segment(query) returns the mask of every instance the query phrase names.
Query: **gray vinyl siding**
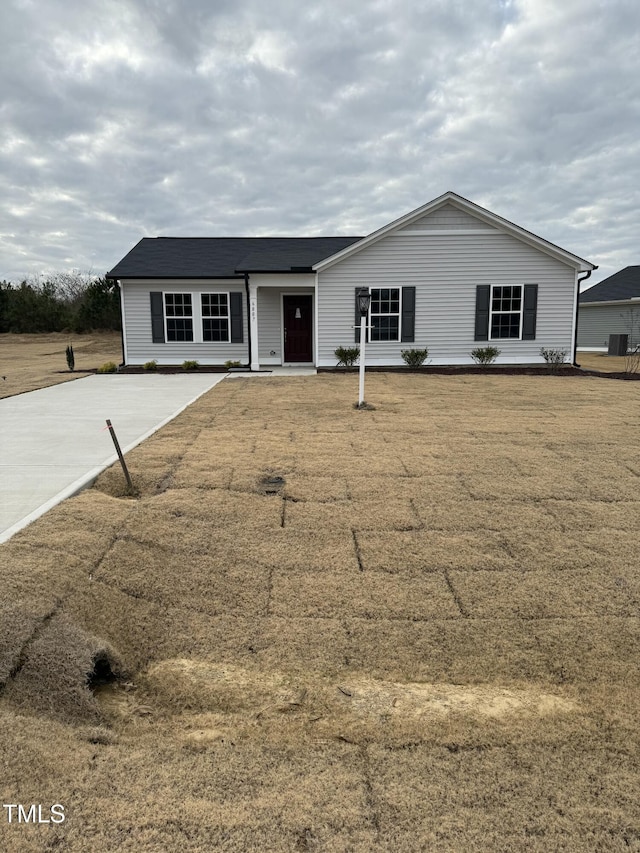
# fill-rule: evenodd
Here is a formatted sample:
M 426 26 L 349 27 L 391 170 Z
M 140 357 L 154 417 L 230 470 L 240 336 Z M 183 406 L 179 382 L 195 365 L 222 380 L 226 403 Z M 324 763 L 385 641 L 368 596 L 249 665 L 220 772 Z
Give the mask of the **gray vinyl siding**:
M 245 364 L 248 359 L 248 334 L 246 301 L 244 283 L 236 280 L 223 281 L 219 280 L 123 280 L 122 285 L 122 297 L 125 315 L 125 334 L 126 344 L 125 363 L 131 365 L 141 364 L 154 359 L 160 364 L 180 364 L 185 360 L 196 360 L 201 364 L 220 365 L 229 360 L 238 360 Z M 181 342 L 152 343 L 152 337 L 149 293 L 155 291 L 178 293 L 191 293 L 194 300 L 199 299 L 201 292 L 240 292 L 243 296 L 243 343 Z
M 259 356 L 261 364 L 280 364 L 281 360 L 282 339 L 281 330 L 281 291 L 276 288 L 261 287 L 258 291 L 258 318 L 259 322 L 258 329 Z
M 367 364 L 402 365 L 400 349 L 428 347 L 431 364 L 451 364 L 472 363 L 470 351 L 478 346 L 495 345 L 501 350 L 500 363 L 541 363 L 540 348 L 564 349 L 572 355 L 576 273 L 573 268 L 497 229 L 488 229 L 486 234 L 465 234 L 462 228 L 459 234 L 426 236 L 395 232 L 318 274 L 319 345 L 318 364 L 324 366 L 335 365 L 334 349 L 338 346 L 354 346 L 354 293 L 357 286 L 382 287 L 412 285 L 416 287 L 416 331 L 414 344 L 394 342 L 367 344 Z M 474 341 L 476 285 L 538 284 L 538 297 L 536 339 L 532 341 L 508 340 L 478 342 Z
M 451 204 L 446 204 L 437 210 L 418 219 L 396 233 L 404 233 L 419 230 L 446 230 L 450 229 L 467 230 L 473 229 L 496 230 L 490 225 Z
M 578 320 L 578 348 L 608 348 L 609 334 L 629 334 L 629 346 L 634 346 L 640 344 L 640 304 L 632 305 L 618 304 L 612 305 L 580 305 Z

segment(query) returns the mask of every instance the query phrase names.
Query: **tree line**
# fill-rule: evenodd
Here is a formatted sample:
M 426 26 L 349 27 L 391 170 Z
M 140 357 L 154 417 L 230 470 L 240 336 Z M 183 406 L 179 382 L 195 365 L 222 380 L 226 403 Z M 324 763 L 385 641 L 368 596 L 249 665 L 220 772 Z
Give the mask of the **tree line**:
M 0 281 L 0 333 L 74 332 L 79 333 L 101 330 L 118 331 L 121 327 L 119 288 L 117 284 L 104 278 L 78 272 L 54 274 L 45 278 L 25 280 L 17 284 L 6 281 Z

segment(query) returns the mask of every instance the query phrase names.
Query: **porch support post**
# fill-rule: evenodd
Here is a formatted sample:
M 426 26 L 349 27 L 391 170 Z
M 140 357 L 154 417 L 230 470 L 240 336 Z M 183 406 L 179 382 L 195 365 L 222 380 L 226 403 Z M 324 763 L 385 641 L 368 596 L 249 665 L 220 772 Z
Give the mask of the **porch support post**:
M 259 362 L 258 318 L 257 292 L 258 288 L 256 284 L 249 283 L 249 290 L 250 331 L 251 347 L 251 364 L 250 366 L 252 371 L 258 371 L 260 367 Z

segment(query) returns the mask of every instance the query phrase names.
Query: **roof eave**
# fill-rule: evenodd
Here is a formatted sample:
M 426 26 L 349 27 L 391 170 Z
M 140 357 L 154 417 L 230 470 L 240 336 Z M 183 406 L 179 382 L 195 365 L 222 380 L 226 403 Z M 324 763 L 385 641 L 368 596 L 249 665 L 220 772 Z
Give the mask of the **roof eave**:
M 580 302 L 580 307 L 606 306 L 625 305 L 635 304 L 640 308 L 640 297 L 629 297 L 624 299 L 610 300 L 599 300 L 588 302 Z
M 111 273 L 106 273 L 105 278 L 109 280 L 180 280 L 188 279 L 191 280 L 243 280 L 244 276 L 237 273 L 222 275 L 203 275 L 187 274 L 183 273 L 179 275 L 145 274 L 125 273 L 127 274 Z
M 236 272 L 244 274 L 275 274 L 279 275 L 296 274 L 315 274 L 314 269 L 310 267 L 302 267 L 298 268 L 294 267 L 272 269 L 248 268 L 238 268 Z

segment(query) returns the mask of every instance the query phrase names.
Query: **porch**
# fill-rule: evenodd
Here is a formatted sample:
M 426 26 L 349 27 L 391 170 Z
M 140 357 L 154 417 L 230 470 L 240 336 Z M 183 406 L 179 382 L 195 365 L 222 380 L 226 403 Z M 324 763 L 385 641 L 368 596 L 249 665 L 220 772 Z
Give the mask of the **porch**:
M 275 368 L 294 368 L 297 375 L 299 368 L 315 368 L 317 347 L 317 293 L 314 275 L 294 275 L 283 287 L 282 276 L 278 276 L 276 282 L 270 281 L 274 276 L 252 274 L 249 283 L 251 371 L 269 370 Z

